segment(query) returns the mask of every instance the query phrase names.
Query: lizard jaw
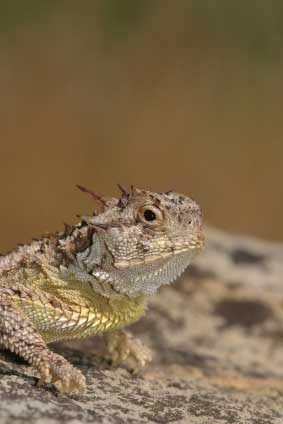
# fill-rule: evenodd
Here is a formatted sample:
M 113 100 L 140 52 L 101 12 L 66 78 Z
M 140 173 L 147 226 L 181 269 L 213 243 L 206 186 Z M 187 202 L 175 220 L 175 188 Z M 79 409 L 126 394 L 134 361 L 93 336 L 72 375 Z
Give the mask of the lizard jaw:
M 197 244 L 195 245 L 190 247 L 190 249 L 186 248 L 182 249 L 178 249 L 172 252 L 163 252 L 159 254 L 156 254 L 145 256 L 142 258 L 135 258 L 127 260 L 123 260 L 117 261 L 113 263 L 114 268 L 118 269 L 119 270 L 123 270 L 137 267 L 152 263 L 159 261 L 163 259 L 167 259 L 176 255 L 190 251 L 196 251 L 200 250 L 202 246 Z
M 147 263 L 143 262 L 142 265 L 134 266 L 121 269 L 115 269 L 113 268 L 106 271 L 108 275 L 108 280 L 115 291 L 121 294 L 126 294 L 131 297 L 135 297 L 143 294 L 148 295 L 156 293 L 160 286 L 173 282 L 176 278 L 180 276 L 190 264 L 192 259 L 196 253 L 194 249 L 186 250 L 170 256 L 171 258 L 163 258 L 153 261 Z

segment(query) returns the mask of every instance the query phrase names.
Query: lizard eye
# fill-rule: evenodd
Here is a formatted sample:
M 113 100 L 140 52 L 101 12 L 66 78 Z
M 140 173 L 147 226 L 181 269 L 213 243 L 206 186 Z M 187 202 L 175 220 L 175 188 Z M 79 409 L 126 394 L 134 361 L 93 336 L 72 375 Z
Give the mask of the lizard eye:
M 148 209 L 147 208 L 144 212 L 144 217 L 146 221 L 154 221 L 156 219 L 156 215 L 152 210 Z
M 138 216 L 140 220 L 150 225 L 155 225 L 163 219 L 162 212 L 156 207 L 152 205 L 144 205 L 139 211 Z

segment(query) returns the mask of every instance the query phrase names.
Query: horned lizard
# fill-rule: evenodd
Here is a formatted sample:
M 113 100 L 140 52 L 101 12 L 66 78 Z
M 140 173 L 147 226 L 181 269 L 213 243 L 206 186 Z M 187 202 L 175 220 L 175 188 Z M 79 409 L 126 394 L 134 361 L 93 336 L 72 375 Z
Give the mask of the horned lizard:
M 120 186 L 121 194 L 119 199 L 100 196 L 78 185 L 81 190 L 88 192 L 102 207 L 100 213 L 82 217 L 77 225 L 65 227 L 64 231 L 35 240 L 28 245 L 19 246 L 15 251 L 0 257 L 0 346 L 17 354 L 38 370 L 40 374 L 39 384 L 52 381 L 61 393 L 83 393 L 86 387 L 85 376 L 61 356 L 51 351 L 47 346 L 50 342 L 67 339 L 76 339 L 106 333 L 106 353 L 116 365 L 131 355 L 141 368 L 150 359 L 150 355 L 140 342 L 121 330 L 140 318 L 144 313 L 148 296 L 156 292 L 161 285 L 171 283 L 185 270 L 194 256 L 203 247 L 202 221 L 200 208 L 194 200 L 176 192 L 157 193 L 132 187 L 129 193 Z

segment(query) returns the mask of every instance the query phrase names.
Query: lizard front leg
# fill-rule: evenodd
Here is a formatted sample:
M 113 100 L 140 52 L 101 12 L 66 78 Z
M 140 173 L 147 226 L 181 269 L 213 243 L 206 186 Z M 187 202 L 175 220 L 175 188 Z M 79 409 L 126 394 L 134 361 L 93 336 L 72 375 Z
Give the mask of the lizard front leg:
M 123 363 L 127 363 L 131 369 L 137 372 L 152 360 L 152 355 L 150 350 L 145 346 L 144 346 L 140 340 L 135 338 L 129 333 L 125 331 L 121 330 L 117 330 L 112 332 L 106 333 L 104 335 L 104 341 L 106 346 L 106 350 L 102 354 L 106 359 L 110 359 L 113 366 L 117 366 Z
M 6 348 L 15 353 L 24 359 L 38 370 L 40 374 L 39 384 L 42 384 L 49 380 L 53 383 L 58 383 L 58 387 L 61 393 L 68 393 L 77 392 L 82 395 L 86 387 L 85 378 L 81 372 L 75 368 L 65 359 L 61 356 L 49 350 L 43 339 L 33 326 L 13 304 L 7 297 L 0 294 L 0 347 Z

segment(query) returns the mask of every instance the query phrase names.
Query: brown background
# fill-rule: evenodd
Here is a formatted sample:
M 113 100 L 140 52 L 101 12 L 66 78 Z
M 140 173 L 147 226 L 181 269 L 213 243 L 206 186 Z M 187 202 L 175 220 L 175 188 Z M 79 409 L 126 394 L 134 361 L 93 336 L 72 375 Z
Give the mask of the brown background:
M 90 200 L 73 187 L 79 183 L 108 194 L 116 193 L 115 183 L 131 184 L 159 191 L 174 189 L 195 197 L 202 206 L 208 223 L 233 231 L 247 233 L 274 240 L 283 240 L 283 190 L 282 182 L 283 126 L 283 5 L 281 1 L 187 1 L 121 0 L 81 1 L 13 1 L 0 2 L 0 169 L 1 195 L 0 222 L 1 234 L 0 249 L 4 251 L 35 236 L 61 228 L 63 221 L 74 222 L 76 213 L 90 212 L 93 206 Z

